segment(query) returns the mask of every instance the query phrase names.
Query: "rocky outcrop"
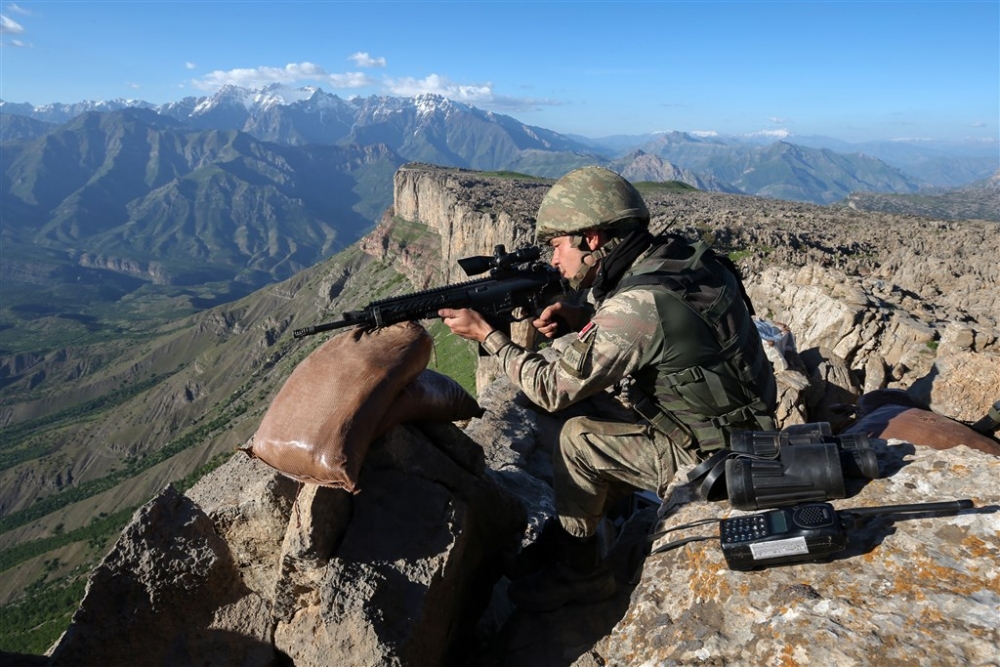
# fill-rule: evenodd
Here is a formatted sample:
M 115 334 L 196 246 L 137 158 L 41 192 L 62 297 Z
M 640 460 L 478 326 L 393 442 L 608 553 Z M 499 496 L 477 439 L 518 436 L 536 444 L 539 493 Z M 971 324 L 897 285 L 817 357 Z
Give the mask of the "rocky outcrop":
M 158 262 L 145 263 L 131 258 L 113 257 L 93 253 L 81 252 L 75 258 L 80 267 L 110 271 L 143 280 L 159 285 L 169 285 L 173 283 L 174 277 Z
M 636 512 L 620 529 L 604 523 L 610 559 L 620 584 L 620 593 L 608 602 L 538 615 L 515 613 L 506 619 L 504 656 L 491 655 L 495 665 L 591 665 L 778 664 L 862 664 L 870 653 L 885 654 L 888 662 L 902 664 L 915 655 L 931 654 L 942 664 L 988 664 L 990 652 L 1000 637 L 993 616 L 1000 598 L 1000 570 L 997 566 L 1000 490 L 990 481 L 1000 470 L 1000 458 L 964 447 L 941 451 L 900 441 L 873 440 L 879 462 L 880 478 L 867 483 L 849 479 L 849 498 L 835 501 L 837 508 L 969 499 L 980 509 L 955 516 L 898 520 L 878 518 L 850 533 L 848 549 L 824 563 L 802 563 L 747 572 L 729 570 L 716 539 L 692 544 L 643 559 L 645 533 L 740 514 L 726 503 L 698 500 L 696 487 L 686 482 L 686 470 L 680 471 L 661 510 L 670 514 L 658 520 L 652 510 Z M 536 410 L 502 377 L 480 399 L 488 414 L 470 423 L 466 432 L 487 447 L 486 458 L 521 495 L 535 497 L 529 508 L 529 525 L 537 527 L 552 508 L 545 480 L 550 479 L 549 448 L 561 417 Z M 713 535 L 718 527 L 700 525 L 698 529 L 671 532 L 653 546 L 696 534 Z M 579 409 L 609 416 L 615 413 L 614 401 L 607 395 Z M 502 599 L 494 599 L 494 610 L 506 608 Z
M 52 664 L 113 664 L 134 654 L 171 664 L 318 665 L 608 665 L 779 662 L 838 664 L 878 653 L 892 664 L 930 653 L 944 664 L 987 664 L 998 640 L 995 613 L 1000 587 L 997 551 L 1000 458 L 961 447 L 942 451 L 898 441 L 875 440 L 881 477 L 865 484 L 853 479 L 848 498 L 834 503 L 841 508 L 970 498 L 978 508 L 955 515 L 877 518 L 851 532 L 848 547 L 824 563 L 801 563 L 749 572 L 730 571 L 715 539 L 644 558 L 646 533 L 737 514 L 725 503 L 701 501 L 679 473 L 659 519 L 651 509 L 618 516 L 626 523 L 601 525 L 620 590 L 609 602 L 536 615 L 511 609 L 498 567 L 500 554 L 522 536 L 528 542 L 552 511 L 550 449 L 563 419 L 582 412 L 620 417 L 622 408 L 609 393 L 561 414 L 537 410 L 503 377 L 479 397 L 486 413 L 461 431 L 452 426 L 401 426 L 374 444 L 363 471 L 364 492 L 355 496 L 323 487 L 300 486 L 240 454 L 184 495 L 168 489 L 142 510 L 92 577 L 84 603 L 52 655 Z
M 929 373 L 915 382 L 910 388 L 909 393 L 922 403 L 927 405 L 936 412 L 972 424 L 985 415 L 990 406 L 997 400 L 1000 386 L 1000 353 L 983 352 L 978 354 L 964 349 L 948 354 L 940 354 Z
M 234 556 L 205 513 L 188 498 L 170 487 L 139 511 L 114 548 L 90 577 L 85 600 L 52 654 L 52 665 L 96 665 L 131 664 L 139 655 L 162 664 L 268 664 L 274 654 L 270 641 L 271 632 L 265 599 L 242 583 Z
M 881 441 L 878 451 L 882 476 L 835 505 L 842 509 L 970 498 L 980 509 L 944 516 L 923 513 L 875 518 L 847 532 L 848 548 L 830 555 L 829 562 L 799 563 L 747 572 L 729 570 L 717 539 L 690 544 L 646 558 L 627 613 L 596 650 L 606 665 L 667 664 L 870 664 L 876 655 L 879 664 L 993 664 L 997 658 L 1000 570 L 997 563 L 1000 529 L 996 475 L 1000 473 L 1000 458 L 960 447 L 943 452 L 894 441 Z M 680 483 L 672 490 L 666 505 L 671 512 L 656 529 L 665 530 L 735 514 L 727 506 L 691 501 L 691 489 Z M 669 541 L 715 531 L 705 528 L 673 531 L 653 545 L 654 549 Z
M 985 317 L 983 324 L 952 321 L 941 322 L 927 315 L 927 300 L 920 300 L 909 310 L 885 299 L 871 282 L 850 277 L 835 269 L 811 265 L 802 268 L 770 267 L 748 281 L 748 290 L 755 304 L 764 306 L 768 315 L 793 332 L 799 349 L 823 349 L 827 359 L 840 360 L 854 371 L 861 390 L 872 391 L 888 387 L 908 389 L 923 403 L 952 418 L 972 423 L 981 417 L 997 398 L 996 387 L 1000 386 L 1000 351 L 995 322 Z M 847 383 L 840 383 L 842 389 L 852 389 Z
M 449 283 L 467 279 L 457 264 L 458 259 L 473 255 L 492 254 L 494 247 L 501 244 L 510 250 L 533 242 L 534 215 L 550 183 L 534 179 L 490 177 L 478 172 L 440 168 L 427 165 L 406 165 L 398 170 L 394 183 L 394 215 L 403 219 L 423 223 L 438 234 L 442 242 L 440 259 L 445 281 Z
M 52 665 L 124 665 L 137 656 L 157 664 L 313 665 L 452 665 L 471 650 L 476 623 L 499 575 L 499 554 L 514 547 L 525 518 L 521 506 L 486 475 L 482 450 L 453 426 L 427 426 L 425 430 L 405 425 L 390 432 L 370 451 L 361 480 L 364 491 L 352 496 L 341 490 L 297 484 L 241 453 L 183 496 L 170 487 L 138 512 L 113 550 L 93 574 L 84 599 L 69 628 L 52 652 Z

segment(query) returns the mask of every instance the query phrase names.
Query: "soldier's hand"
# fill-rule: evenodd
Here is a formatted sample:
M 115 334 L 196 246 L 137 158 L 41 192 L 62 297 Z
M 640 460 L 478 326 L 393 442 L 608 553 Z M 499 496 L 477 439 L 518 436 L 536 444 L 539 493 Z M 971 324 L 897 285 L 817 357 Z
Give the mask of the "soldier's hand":
M 545 308 L 539 316 L 532 323 L 539 332 L 548 338 L 554 338 L 579 329 L 589 313 L 586 309 L 563 302 L 558 302 Z
M 442 318 L 444 324 L 450 328 L 453 333 L 467 339 L 482 343 L 493 329 L 478 312 L 470 309 L 442 309 L 438 311 L 438 316 Z

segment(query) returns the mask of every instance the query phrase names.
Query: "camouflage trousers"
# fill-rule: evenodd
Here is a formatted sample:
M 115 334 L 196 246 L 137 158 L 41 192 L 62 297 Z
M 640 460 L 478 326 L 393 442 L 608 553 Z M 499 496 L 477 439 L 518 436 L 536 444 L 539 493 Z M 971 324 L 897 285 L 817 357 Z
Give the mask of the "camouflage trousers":
M 578 538 L 593 535 L 609 504 L 625 493 L 638 489 L 656 492 L 661 497 L 680 466 L 698 462 L 696 454 L 687 447 L 688 442 L 676 442 L 646 423 L 627 423 L 576 416 L 567 421 L 561 430 L 558 450 L 553 455 L 555 503 L 557 515 L 564 529 Z

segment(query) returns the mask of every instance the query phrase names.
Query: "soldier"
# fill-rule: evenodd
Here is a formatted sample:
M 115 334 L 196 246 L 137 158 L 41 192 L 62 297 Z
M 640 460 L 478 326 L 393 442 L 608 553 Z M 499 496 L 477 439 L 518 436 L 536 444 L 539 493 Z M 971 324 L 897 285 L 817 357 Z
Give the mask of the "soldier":
M 567 323 L 577 335 L 555 362 L 512 343 L 504 333 L 494 329 L 476 311 L 444 309 L 438 313 L 454 334 L 480 342 L 530 400 L 547 411 L 556 411 L 629 379 L 637 418 L 630 424 L 577 416 L 564 423 L 553 459 L 556 519 L 547 522 L 538 540 L 519 554 L 508 595 L 517 606 L 528 611 L 547 611 L 569 603 L 597 602 L 615 594 L 616 580 L 602 558 L 596 531 L 608 505 L 619 489 L 646 489 L 662 494 L 680 465 L 695 463 L 725 445 L 732 430 L 774 430 L 775 381 L 733 263 L 713 253 L 703 242 L 690 243 L 676 236 L 653 237 L 648 230 L 650 214 L 639 192 L 626 180 L 608 169 L 585 166 L 560 178 L 545 196 L 536 217 L 536 242 L 552 246 L 552 263 L 575 289 L 591 288 L 593 307 L 557 303 L 545 308 L 533 324 L 547 338 L 559 335 Z

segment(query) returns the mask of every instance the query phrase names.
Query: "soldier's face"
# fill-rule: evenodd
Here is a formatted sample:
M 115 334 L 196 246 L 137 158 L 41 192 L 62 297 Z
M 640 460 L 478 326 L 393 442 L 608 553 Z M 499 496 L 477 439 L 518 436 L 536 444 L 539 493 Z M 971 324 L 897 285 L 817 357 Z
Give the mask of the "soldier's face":
M 552 238 L 549 244 L 553 248 L 553 253 L 551 261 L 552 266 L 558 269 L 563 277 L 568 279 L 573 277 L 582 266 L 584 253 L 580 248 L 573 244 L 570 236 L 566 235 Z

